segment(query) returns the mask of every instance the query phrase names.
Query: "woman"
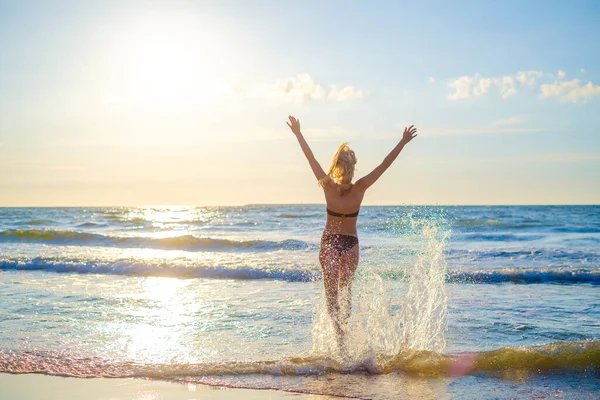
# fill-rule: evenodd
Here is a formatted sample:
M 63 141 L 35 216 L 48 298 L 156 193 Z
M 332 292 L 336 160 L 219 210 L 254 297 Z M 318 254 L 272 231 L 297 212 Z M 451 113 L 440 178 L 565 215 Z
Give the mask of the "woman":
M 324 190 L 327 208 L 327 221 L 321 240 L 319 256 L 322 271 L 328 311 L 333 322 L 340 348 L 344 351 L 344 328 L 351 312 L 351 285 L 359 260 L 359 250 L 356 223 L 362 201 L 366 190 L 377 181 L 399 155 L 405 145 L 417 136 L 414 125 L 405 129 L 402 139 L 383 161 L 372 172 L 353 183 L 352 181 L 357 160 L 354 152 L 345 143 L 340 146 L 334 156 L 327 175 L 315 158 L 300 130 L 300 121 L 290 115 L 287 124 L 295 135 L 319 184 Z

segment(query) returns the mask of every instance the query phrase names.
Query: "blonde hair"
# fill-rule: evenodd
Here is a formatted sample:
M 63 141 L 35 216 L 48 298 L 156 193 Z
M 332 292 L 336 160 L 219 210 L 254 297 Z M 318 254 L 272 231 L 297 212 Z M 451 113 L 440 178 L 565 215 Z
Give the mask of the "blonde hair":
M 318 181 L 319 185 L 323 187 L 334 184 L 338 185 L 338 190 L 342 195 L 352 187 L 352 181 L 354 174 L 357 159 L 353 150 L 351 150 L 347 143 L 343 143 L 337 150 L 333 157 L 331 166 L 326 176 Z

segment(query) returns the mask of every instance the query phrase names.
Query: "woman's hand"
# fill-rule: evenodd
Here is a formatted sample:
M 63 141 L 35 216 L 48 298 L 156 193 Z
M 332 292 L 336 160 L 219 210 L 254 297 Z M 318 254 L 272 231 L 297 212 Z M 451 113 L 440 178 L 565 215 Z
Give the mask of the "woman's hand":
M 414 125 L 409 126 L 411 127 L 405 128 L 401 141 L 405 144 L 409 143 L 409 142 L 417 136 L 417 133 L 416 135 L 417 130 L 414 126 Z
M 290 122 L 286 122 L 286 123 L 290 128 L 295 135 L 297 135 L 301 134 L 300 127 L 300 121 L 298 120 L 294 117 L 290 115 L 291 116 L 288 116 Z M 291 121 L 291 125 L 290 123 Z

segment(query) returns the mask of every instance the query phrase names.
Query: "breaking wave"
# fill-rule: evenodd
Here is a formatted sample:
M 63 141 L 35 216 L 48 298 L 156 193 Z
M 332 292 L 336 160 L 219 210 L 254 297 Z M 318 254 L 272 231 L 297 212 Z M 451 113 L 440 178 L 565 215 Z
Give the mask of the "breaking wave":
M 62 351 L 14 351 L 0 350 L 0 373 L 39 373 L 49 375 L 90 378 L 95 377 L 130 377 L 166 380 L 186 378 L 191 379 L 211 376 L 246 375 L 298 376 L 320 375 L 339 372 L 353 374 L 385 374 L 395 372 L 401 372 L 423 376 L 497 375 L 510 371 L 528 371 L 538 374 L 564 370 L 569 371 L 581 371 L 598 370 L 600 366 L 600 341 L 586 341 L 582 342 L 558 342 L 546 345 L 515 348 L 508 347 L 490 351 L 449 354 L 442 354 L 426 351 L 403 351 L 394 356 L 366 359 L 351 363 L 325 357 L 304 356 L 265 361 L 223 362 L 192 364 L 147 364 L 128 362 L 111 362 L 95 357 L 82 357 Z
M 57 245 L 104 246 L 130 248 L 150 248 L 168 250 L 204 251 L 234 251 L 239 250 L 262 251 L 289 250 L 302 250 L 315 249 L 316 247 L 300 240 L 290 239 L 279 241 L 257 240 L 240 241 L 224 239 L 218 239 L 189 235 L 161 238 L 115 236 L 92 233 L 57 230 L 5 230 L 0 232 L 0 242 L 47 243 Z
M 171 264 L 165 265 L 152 260 L 137 259 L 134 264 L 129 260 L 121 260 L 107 261 L 103 259 L 94 260 L 64 259 L 57 257 L 44 257 L 20 258 L 0 258 L 0 270 L 38 270 L 63 273 L 98 274 L 133 276 L 159 276 L 188 278 L 238 279 L 242 280 L 255 279 L 266 279 L 295 282 L 307 282 L 322 278 L 318 266 L 276 268 L 270 266 L 265 268 L 245 266 L 232 267 L 218 266 L 205 266 L 173 260 Z M 465 271 L 454 270 L 446 271 L 445 282 L 464 284 L 496 284 L 501 283 L 524 284 L 589 284 L 600 285 L 600 270 L 576 269 L 552 270 L 526 269 L 505 269 L 501 270 Z M 409 272 L 393 270 L 369 271 L 386 280 L 406 280 L 410 278 Z

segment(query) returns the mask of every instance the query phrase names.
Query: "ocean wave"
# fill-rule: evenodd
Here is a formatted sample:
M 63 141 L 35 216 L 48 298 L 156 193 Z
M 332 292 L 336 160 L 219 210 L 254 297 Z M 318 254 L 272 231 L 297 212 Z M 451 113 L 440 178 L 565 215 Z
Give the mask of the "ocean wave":
M 464 284 L 499 284 L 503 283 L 524 284 L 541 284 L 600 284 L 600 270 L 576 269 L 558 269 L 554 270 L 542 269 L 514 269 L 464 271 L 458 270 L 449 271 L 446 275 L 446 282 Z M 405 279 L 409 276 L 409 272 L 405 271 L 384 271 L 379 273 L 384 279 L 393 280 L 400 280 Z
M 78 228 L 89 228 L 102 227 L 106 227 L 109 225 L 105 224 L 89 222 L 84 222 L 86 223 L 82 223 L 76 226 Z
M 563 227 L 558 227 L 553 229 L 554 232 L 565 233 L 600 233 L 600 227 L 588 226 L 584 226 L 574 227 L 567 226 Z
M 0 270 L 20 270 L 33 271 L 37 270 L 62 273 L 97 274 L 133 276 L 159 276 L 164 277 L 253 280 L 264 279 L 294 282 L 307 282 L 321 279 L 321 273 L 317 266 L 309 267 L 266 268 L 242 266 L 235 267 L 211 266 L 200 266 L 192 262 L 173 261 L 167 265 L 160 264 L 151 259 L 141 259 L 132 262 L 130 259 L 116 260 L 108 262 L 102 259 L 95 260 L 67 259 L 56 257 L 37 257 L 31 258 L 21 257 L 0 259 Z M 446 274 L 446 282 L 461 284 L 585 284 L 600 285 L 600 270 L 582 269 L 510 269 L 474 271 L 452 270 Z M 406 280 L 410 275 L 410 270 L 371 270 L 364 272 L 359 269 L 359 276 L 366 276 L 374 273 L 386 280 Z
M 543 235 L 520 235 L 505 233 L 500 233 L 488 234 L 479 233 L 475 234 L 467 234 L 460 237 L 460 240 L 467 241 L 499 241 L 503 242 L 512 241 L 532 241 L 542 239 L 546 237 Z
M 113 262 L 74 259 L 64 260 L 53 258 L 36 257 L 31 259 L 0 259 L 0 271 L 5 270 L 45 271 L 61 273 L 96 274 L 130 276 L 152 276 L 165 277 L 188 278 L 228 279 L 237 280 L 255 280 L 264 279 L 295 282 L 302 282 L 313 281 L 320 278 L 320 272 L 309 269 L 268 269 L 248 267 L 229 268 L 218 266 L 199 267 L 186 264 L 163 266 L 154 264 L 151 260 L 140 260 L 136 263 L 126 260 L 117 260 Z
M 97 377 L 143 378 L 165 380 L 192 379 L 213 376 L 242 376 L 246 375 L 299 376 L 322 375 L 332 373 L 361 374 L 384 374 L 400 372 L 426 376 L 501 375 L 517 371 L 539 374 L 558 371 L 586 371 L 600 369 L 600 341 L 579 342 L 559 342 L 545 345 L 516 348 L 503 348 L 491 351 L 451 354 L 405 351 L 393 356 L 370 356 L 366 359 L 342 363 L 338 360 L 321 356 L 305 356 L 284 358 L 280 360 L 202 363 L 198 364 L 146 364 L 127 362 L 110 362 L 101 358 L 72 355 L 63 351 L 20 351 L 0 350 L 0 373 L 39 373 L 49 375 L 90 378 Z
M 569 284 L 585 283 L 594 284 L 600 284 L 600 270 L 574 269 L 546 270 L 548 269 L 504 269 L 502 270 L 480 271 L 452 271 L 447 274 L 447 281 L 457 283 L 488 283 L 492 284 L 503 283 L 528 284 L 548 283 Z
M 469 250 L 461 249 L 448 249 L 446 253 L 448 257 L 462 259 L 468 259 L 472 261 L 477 261 L 484 262 L 491 259 L 517 259 L 525 261 L 529 259 L 546 260 L 550 263 L 558 261 L 571 262 L 585 261 L 593 264 L 600 261 L 600 253 L 595 252 L 591 249 L 582 250 L 575 248 L 532 248 L 514 249 L 492 249 L 488 250 L 482 249 Z
M 234 251 L 238 250 L 259 251 L 294 250 L 302 250 L 315 249 L 316 247 L 300 240 L 290 239 L 279 241 L 256 240 L 240 241 L 202 237 L 187 235 L 163 238 L 133 237 L 124 237 L 82 232 L 53 230 L 5 230 L 0 232 L 0 241 L 11 242 L 46 243 L 62 245 L 99 246 L 131 248 L 149 248 L 167 250 L 208 251 Z
M 19 222 L 14 225 L 35 225 L 33 226 L 40 225 L 52 224 L 56 223 L 55 221 L 48 219 L 33 219 L 28 221 L 20 222 Z
M 455 229 L 465 232 L 471 231 L 474 229 L 480 229 L 485 231 L 502 229 L 509 230 L 518 230 L 535 229 L 552 228 L 558 226 L 550 221 L 546 222 L 537 220 L 509 221 L 503 221 L 496 219 L 451 219 L 445 219 L 437 220 L 438 223 L 450 226 Z M 395 217 L 391 218 L 382 216 L 384 218 L 372 220 L 359 220 L 358 225 L 365 227 L 412 227 L 415 221 L 408 218 L 401 218 Z
M 149 226 L 153 224 L 153 221 L 142 217 L 132 217 L 112 214 L 108 214 L 103 217 L 110 222 L 110 224 L 130 226 Z
M 517 221 L 503 221 L 495 219 L 467 220 L 459 220 L 461 219 L 452 221 L 452 225 L 457 228 L 484 229 L 488 228 L 493 230 L 502 229 L 518 230 L 537 229 L 552 228 L 558 226 L 552 221 L 544 221 L 532 219 Z
M 483 219 L 479 220 L 475 219 L 461 219 L 453 221 L 456 225 L 469 226 L 496 226 L 501 224 L 499 220 L 495 219 Z
M 279 218 L 286 218 L 290 219 L 301 218 L 308 218 L 321 217 L 324 215 L 322 214 L 294 214 L 284 213 L 282 214 L 277 214 L 278 219 Z

